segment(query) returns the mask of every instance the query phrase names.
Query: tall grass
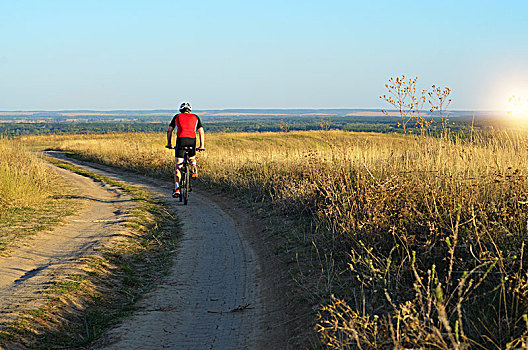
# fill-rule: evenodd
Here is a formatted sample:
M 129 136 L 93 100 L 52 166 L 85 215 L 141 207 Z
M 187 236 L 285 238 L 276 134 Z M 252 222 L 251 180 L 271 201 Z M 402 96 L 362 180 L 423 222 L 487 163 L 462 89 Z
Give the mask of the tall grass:
M 520 347 L 527 342 L 528 273 L 524 249 L 528 235 L 528 184 L 526 180 L 528 135 L 520 133 L 498 133 L 467 141 L 463 139 L 445 140 L 398 135 L 365 134 L 322 131 L 307 132 L 248 134 L 217 134 L 208 136 L 206 153 L 199 157 L 200 176 L 203 181 L 273 205 L 275 213 L 283 217 L 303 217 L 306 225 L 299 243 L 314 247 L 312 260 L 320 265 L 320 273 L 303 276 L 315 281 L 311 302 L 325 302 L 319 313 L 316 328 L 324 344 L 336 348 L 438 348 L 447 349 Z M 169 176 L 174 165 L 172 153 L 163 150 L 163 135 L 118 135 L 62 139 L 60 147 L 99 161 L 146 173 Z
M 66 188 L 64 183 L 50 167 L 38 156 L 27 149 L 27 143 L 18 139 L 9 139 L 0 137 L 0 253 L 9 248 L 10 244 L 19 239 L 41 230 L 52 228 L 58 224 L 65 216 L 70 215 L 76 210 L 79 204 L 71 198 L 62 195 Z
M 25 208 L 38 206 L 41 203 L 51 194 L 55 179 L 53 174 L 43 161 L 33 154 L 24 149 L 23 144 L 19 141 L 0 137 L 0 212 L 15 208 Z

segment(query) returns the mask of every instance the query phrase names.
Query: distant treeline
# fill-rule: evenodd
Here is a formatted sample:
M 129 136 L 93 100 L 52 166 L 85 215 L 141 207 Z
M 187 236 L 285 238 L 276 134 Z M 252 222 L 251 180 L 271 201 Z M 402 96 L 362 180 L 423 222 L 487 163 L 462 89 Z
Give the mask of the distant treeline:
M 385 117 L 365 117 L 351 116 L 349 117 L 330 117 L 326 118 L 312 117 L 305 117 L 246 119 L 239 121 L 207 121 L 207 117 L 202 119 L 206 132 L 272 132 L 302 130 L 336 129 L 349 131 L 386 133 L 401 132 L 396 119 Z M 83 134 L 96 133 L 100 134 L 130 132 L 150 133 L 155 132 L 166 132 L 169 122 L 119 122 L 109 121 L 107 122 L 14 122 L 0 123 L 0 134 L 11 137 L 16 136 L 54 134 Z M 476 129 L 484 129 L 492 127 L 490 122 L 484 120 L 472 126 L 472 119 L 462 118 L 453 118 L 449 126 L 452 131 L 461 131 L 468 130 L 472 127 Z M 440 123 L 433 123 L 430 132 L 435 133 L 439 131 Z
M 100 134 L 124 132 L 155 132 L 166 131 L 168 123 L 151 123 L 129 122 L 124 123 L 120 122 L 81 122 L 77 123 L 65 122 L 60 122 L 14 123 L 0 123 L 0 134 L 8 136 L 38 135 L 55 134 L 85 134 L 96 133 Z

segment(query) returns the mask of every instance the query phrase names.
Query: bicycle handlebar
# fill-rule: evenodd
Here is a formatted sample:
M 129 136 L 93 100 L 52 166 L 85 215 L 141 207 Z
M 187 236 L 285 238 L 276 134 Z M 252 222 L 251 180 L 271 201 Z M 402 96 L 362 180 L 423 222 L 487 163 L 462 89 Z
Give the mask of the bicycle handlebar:
M 199 147 L 201 148 L 196 148 L 196 151 L 201 152 L 205 151 L 205 148 L 203 148 Z M 171 145 L 166 145 L 165 148 L 170 149 L 174 149 L 176 148 Z M 186 149 L 189 150 L 193 148 L 191 147 L 185 146 L 187 147 L 182 147 L 182 149 Z

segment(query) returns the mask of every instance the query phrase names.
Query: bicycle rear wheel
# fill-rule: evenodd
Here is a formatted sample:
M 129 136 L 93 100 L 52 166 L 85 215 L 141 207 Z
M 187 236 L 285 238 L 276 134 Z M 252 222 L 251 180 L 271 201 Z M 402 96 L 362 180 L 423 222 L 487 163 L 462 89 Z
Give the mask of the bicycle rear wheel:
M 188 204 L 188 200 L 190 188 L 190 178 L 189 171 L 186 171 L 184 176 L 185 180 L 184 187 L 183 185 L 184 201 L 184 205 L 186 205 Z
M 180 171 L 180 188 L 179 201 L 182 202 L 183 200 L 183 189 L 185 185 L 185 179 L 184 172 L 185 168 L 182 168 Z

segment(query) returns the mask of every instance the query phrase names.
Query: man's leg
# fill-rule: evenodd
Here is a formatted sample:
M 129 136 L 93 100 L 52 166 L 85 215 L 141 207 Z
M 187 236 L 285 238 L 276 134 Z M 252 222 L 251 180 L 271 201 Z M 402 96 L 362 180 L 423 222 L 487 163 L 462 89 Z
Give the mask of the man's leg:
M 175 183 L 180 183 L 181 176 L 180 169 L 182 168 L 184 159 L 182 158 L 176 158 L 176 165 L 174 177 Z
M 194 155 L 193 157 L 189 157 L 189 159 L 191 167 L 192 173 L 192 177 L 197 177 L 197 170 L 196 159 Z
M 176 194 L 180 194 L 176 192 L 179 191 L 181 175 L 180 170 L 183 164 L 183 158 L 178 158 L 177 156 L 176 161 L 176 165 L 174 175 L 174 183 L 175 181 L 173 196 L 178 195 Z

